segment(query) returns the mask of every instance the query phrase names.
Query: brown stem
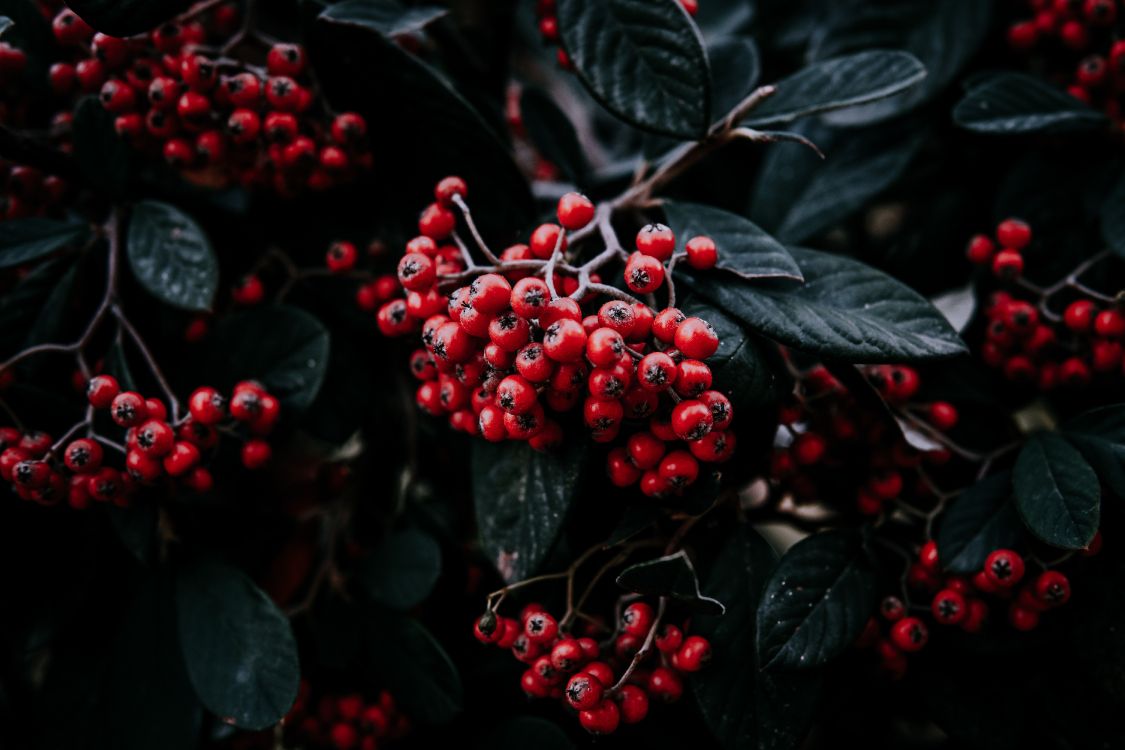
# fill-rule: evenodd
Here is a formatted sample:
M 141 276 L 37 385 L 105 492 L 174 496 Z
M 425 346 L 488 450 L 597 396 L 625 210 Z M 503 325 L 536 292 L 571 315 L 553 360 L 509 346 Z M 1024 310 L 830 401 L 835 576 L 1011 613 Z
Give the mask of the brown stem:
M 634 656 L 628 667 L 613 687 L 607 691 L 611 697 L 617 694 L 627 682 L 630 677 L 651 651 L 657 631 L 661 623 L 667 604 L 667 597 L 660 597 L 658 607 L 649 630 L 641 647 Z

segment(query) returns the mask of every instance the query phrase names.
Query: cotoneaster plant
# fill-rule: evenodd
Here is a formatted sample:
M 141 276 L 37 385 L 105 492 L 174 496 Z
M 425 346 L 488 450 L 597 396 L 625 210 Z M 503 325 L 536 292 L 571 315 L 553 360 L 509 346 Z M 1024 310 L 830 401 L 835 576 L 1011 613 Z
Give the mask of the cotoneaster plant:
M 0 630 L 0 746 L 87 749 L 374 750 L 387 747 L 678 747 L 790 749 L 876 743 L 887 747 L 1117 747 L 1125 738 L 1117 709 L 1122 699 L 1120 498 L 1125 497 L 1125 191 L 1118 2 L 652 0 L 408 0 L 0 0 L 0 544 L 6 607 Z

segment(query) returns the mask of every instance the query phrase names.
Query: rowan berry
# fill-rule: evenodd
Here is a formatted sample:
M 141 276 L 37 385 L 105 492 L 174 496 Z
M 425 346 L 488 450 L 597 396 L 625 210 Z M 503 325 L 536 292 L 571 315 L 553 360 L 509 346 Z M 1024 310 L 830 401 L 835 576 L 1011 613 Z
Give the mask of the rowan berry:
M 620 713 L 617 705 L 612 699 L 604 699 L 595 708 L 579 711 L 579 721 L 582 727 L 593 734 L 610 734 L 617 730 L 620 720 Z
M 719 344 L 718 335 L 709 323 L 699 318 L 685 318 L 676 329 L 674 340 L 676 348 L 686 356 L 698 360 L 704 360 L 711 356 L 717 351 Z
M 572 192 L 565 194 L 559 199 L 557 209 L 557 216 L 559 224 L 566 229 L 572 231 L 578 230 L 590 223 L 595 213 L 595 207 L 592 201 L 582 194 Z
M 112 400 L 110 408 L 111 417 L 115 423 L 122 427 L 130 427 L 138 425 L 147 419 L 147 408 L 144 398 L 139 394 L 131 391 L 120 393 Z
M 648 678 L 647 684 L 648 692 L 652 697 L 667 703 L 671 703 L 679 700 L 683 693 L 683 684 L 681 678 L 671 669 L 662 666 L 653 669 Z
M 193 443 L 185 441 L 176 441 L 170 453 L 163 457 L 163 467 L 170 476 L 182 476 L 196 465 L 200 458 L 199 448 Z
M 646 637 L 654 619 L 654 613 L 651 606 L 644 602 L 633 602 L 624 609 L 621 616 L 621 622 L 624 632 L 639 637 Z
M 712 239 L 706 236 L 697 236 L 688 240 L 685 246 L 688 264 L 693 268 L 699 270 L 706 270 L 714 267 L 718 259 L 717 247 Z
M 586 347 L 587 335 L 580 323 L 569 319 L 559 319 L 544 330 L 543 346 L 547 356 L 558 362 L 571 362 L 582 356 Z
M 216 389 L 208 386 L 203 386 L 193 391 L 189 398 L 189 411 L 193 420 L 199 424 L 208 425 L 217 424 L 224 416 L 226 401 Z
M 120 387 L 116 379 L 110 375 L 98 375 L 91 378 L 87 386 L 87 397 L 91 405 L 99 409 L 108 408 L 120 391 Z
M 1068 578 L 1060 572 L 1052 570 L 1042 572 L 1034 584 L 1034 594 L 1038 600 L 1049 606 L 1058 606 L 1067 602 L 1070 597 L 1070 586 Z
M 539 611 L 528 616 L 524 623 L 525 634 L 532 643 L 539 644 L 544 644 L 552 641 L 558 633 L 558 624 L 554 617 L 543 611 Z
M 635 251 L 629 258 L 624 269 L 624 279 L 627 287 L 636 294 L 648 294 L 654 292 L 663 285 L 665 277 L 665 267 L 658 259 Z
M 670 259 L 674 252 L 676 243 L 674 234 L 670 228 L 660 223 L 654 223 L 643 226 L 636 236 L 636 250 L 645 255 L 653 257 L 662 262 Z
M 983 570 L 991 584 L 1002 589 L 1009 589 L 1015 586 L 1023 577 L 1025 570 L 1025 565 L 1021 556 L 1012 550 L 1000 549 L 990 553 L 986 559 Z
M 966 255 L 969 261 L 978 265 L 983 265 L 991 261 L 995 252 L 995 244 L 988 236 L 979 234 L 972 237 L 969 242 L 966 251 Z
M 548 223 L 537 226 L 530 238 L 529 247 L 532 254 L 535 258 L 546 260 L 554 253 L 556 246 L 561 253 L 567 249 L 567 238 L 564 230 L 559 225 Z
M 726 462 L 733 454 L 736 441 L 734 433 L 721 430 L 714 429 L 703 437 L 689 442 L 689 448 L 692 454 L 700 461 L 717 463 Z
M 577 710 L 584 711 L 591 709 L 601 703 L 602 698 L 605 687 L 599 680 L 587 673 L 579 673 L 571 678 L 567 684 L 565 694 L 568 703 Z
M 992 269 L 995 276 L 1003 280 L 1009 280 L 1017 278 L 1023 274 L 1024 261 L 1022 257 L 1017 251 L 1004 249 L 1000 251 L 994 256 L 992 264 Z
M 961 593 L 950 589 L 944 589 L 935 596 L 931 603 L 931 611 L 936 621 L 942 624 L 953 625 L 962 622 L 968 613 L 965 598 Z
M 685 399 L 675 406 L 672 413 L 672 428 L 676 436 L 684 440 L 696 440 L 703 437 L 709 433 L 713 426 L 713 418 L 710 408 L 701 401 L 694 399 Z
M 696 672 L 703 668 L 710 659 L 712 654 L 711 643 L 705 638 L 693 635 L 688 637 L 676 654 L 679 670 L 685 672 Z
M 1094 320 L 1094 330 L 1097 335 L 1107 338 L 1120 338 L 1125 337 L 1125 314 L 1115 308 L 1098 313 Z
M 271 447 L 266 441 L 259 439 L 252 439 L 243 444 L 241 451 L 241 459 L 244 466 L 248 469 L 254 470 L 262 467 L 270 460 L 272 453 Z
M 911 616 L 900 619 L 891 627 L 891 640 L 896 647 L 905 652 L 915 652 L 921 650 L 926 644 L 928 640 L 928 631 L 925 625 L 920 619 Z
M 626 685 L 621 688 L 617 698 L 620 711 L 621 721 L 627 724 L 634 724 L 640 722 L 647 716 L 649 704 L 648 694 L 641 688 L 634 685 Z
M 1011 218 L 1003 221 L 997 226 L 996 236 L 999 243 L 1004 249 L 1020 250 L 1027 246 L 1032 238 L 1032 232 L 1030 226 L 1022 220 Z
M 607 458 L 607 474 L 612 484 L 617 487 L 627 487 L 637 483 L 641 476 L 641 470 L 632 463 L 624 448 L 618 447 L 611 450 Z
M 537 319 L 546 311 L 551 300 L 551 296 L 546 282 L 541 279 L 528 277 L 520 280 L 513 285 L 510 301 L 511 307 L 514 313 L 525 319 Z
M 335 273 L 341 273 L 349 271 L 353 269 L 356 263 L 358 256 L 358 251 L 353 243 L 344 241 L 338 241 L 331 244 L 326 254 L 326 265 L 329 270 Z

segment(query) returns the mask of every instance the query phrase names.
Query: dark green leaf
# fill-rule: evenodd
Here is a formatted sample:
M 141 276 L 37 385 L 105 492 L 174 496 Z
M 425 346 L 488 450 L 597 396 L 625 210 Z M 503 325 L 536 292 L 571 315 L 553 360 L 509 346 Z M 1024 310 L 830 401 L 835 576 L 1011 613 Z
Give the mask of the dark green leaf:
M 1088 462 L 1094 467 L 1101 480 L 1113 494 L 1120 498 L 1125 498 L 1125 404 L 1115 404 L 1097 408 L 1079 415 L 1064 425 L 1062 432 L 1083 454 Z
M 112 525 L 122 543 L 139 562 L 146 565 L 154 559 L 157 524 L 157 509 L 153 503 L 138 503 L 126 508 L 121 508 L 114 505 L 108 508 L 108 514 Z
M 119 196 L 123 191 L 129 178 L 130 148 L 117 134 L 114 127 L 114 116 L 108 112 L 94 96 L 87 96 L 80 101 L 75 112 L 73 128 L 74 138 L 74 151 L 82 177 L 92 186 L 113 196 Z
M 374 616 L 368 626 L 367 655 L 374 675 L 393 695 L 405 714 L 413 720 L 426 724 L 440 724 L 451 720 L 462 708 L 463 694 L 461 679 L 453 662 L 426 628 L 412 618 L 396 615 Z
M 813 720 L 819 692 L 819 675 L 799 672 L 763 671 L 754 646 L 756 639 L 756 616 L 763 588 L 776 564 L 776 554 L 752 528 L 740 524 L 722 547 L 706 579 L 706 588 L 727 603 L 727 612 L 721 616 L 695 616 L 692 622 L 692 631 L 709 639 L 715 652 L 724 655 L 693 676 L 690 683 L 708 727 L 726 750 L 794 750 L 799 747 Z
M 26 345 L 30 346 L 61 340 L 64 335 L 67 322 L 72 322 L 71 296 L 75 289 L 77 280 L 81 277 L 80 271 L 87 257 L 82 257 L 71 263 L 66 272 L 61 276 L 45 302 L 36 319 L 27 332 Z
M 776 567 L 765 588 L 757 614 L 757 645 L 759 662 L 767 668 L 777 667 L 803 669 L 821 665 L 842 653 L 855 642 L 875 607 L 875 576 L 870 557 L 861 536 L 853 531 L 828 531 L 808 537 L 791 547 Z
M 300 676 L 296 643 L 288 621 L 264 592 L 238 569 L 220 563 L 199 563 L 181 570 L 177 578 L 176 595 L 180 639 L 185 663 L 197 696 L 207 708 L 225 722 L 246 729 L 262 729 L 274 725 L 284 717 L 296 698 Z
M 711 64 L 712 83 L 714 104 L 713 111 L 717 117 L 724 116 L 755 89 L 760 75 L 760 62 L 758 49 L 753 39 L 747 36 L 717 38 L 712 40 L 708 36 L 707 54 Z
M 1022 133 L 1082 130 L 1103 126 L 1106 122 L 1106 115 L 1091 108 L 1066 92 L 1039 78 L 1024 73 L 1005 72 L 992 75 L 973 86 L 955 107 L 953 117 L 957 124 L 972 131 L 984 133 Z
M 1102 236 L 1106 243 L 1113 252 L 1120 257 L 1125 258 L 1125 176 L 1119 180 L 1106 198 L 1101 207 L 1100 218 Z
M 685 274 L 682 279 L 706 300 L 718 306 L 750 328 L 793 348 L 845 361 L 867 363 L 947 357 L 965 352 L 964 344 L 942 315 L 929 302 L 894 278 L 852 259 L 800 248 L 790 248 L 806 281 L 802 286 L 780 281 L 734 282 L 716 278 L 714 274 Z
M 700 317 L 708 321 L 718 334 L 720 341 L 718 351 L 707 360 L 712 373 L 712 388 L 725 394 L 730 398 L 736 409 L 754 409 L 766 407 L 775 403 L 784 389 L 783 381 L 768 363 L 758 342 L 739 322 L 720 310 L 705 303 L 693 295 L 680 306 L 686 315 Z
M 79 243 L 89 236 L 90 228 L 87 223 L 40 218 L 27 218 L 0 222 L 0 268 L 11 268 L 47 255 L 65 246 Z
M 473 493 L 480 537 L 489 557 L 506 581 L 520 580 L 533 573 L 543 561 L 553 544 L 566 515 L 577 493 L 585 459 L 585 448 L 576 442 L 553 454 L 539 453 L 525 443 L 495 444 L 474 440 L 472 451 Z
M 337 23 L 364 26 L 390 37 L 406 33 L 419 31 L 448 13 L 446 9 L 435 6 L 418 6 L 406 7 L 395 0 L 346 0 L 329 6 L 323 13 L 322 17 Z
M 531 748 L 538 750 L 571 750 L 576 747 L 564 731 L 555 724 L 544 719 L 530 716 L 519 716 L 505 720 L 488 735 L 486 739 L 477 745 L 481 750 L 527 750 Z
M 202 711 L 186 672 L 178 637 L 172 576 L 164 573 L 146 577 L 129 607 L 118 635 L 104 692 L 113 747 L 122 750 L 191 750 L 198 747 Z
M 1006 471 L 985 478 L 961 493 L 942 514 L 936 539 L 941 562 L 945 569 L 954 573 L 969 574 L 980 570 L 987 556 L 995 549 L 1015 547 L 1021 539 L 1021 524 L 1011 499 L 1011 475 Z
M 144 201 L 134 206 L 128 226 L 127 253 L 133 273 L 141 284 L 153 295 L 172 306 L 191 311 L 209 311 L 218 285 L 218 264 L 210 242 L 199 225 L 190 217 L 169 204 L 153 201 Z
M 61 258 L 48 260 L 38 264 L 10 290 L 0 297 L 0 351 L 6 354 L 13 353 L 21 348 L 28 330 L 33 327 L 39 314 L 58 282 L 65 274 L 67 261 Z
M 629 539 L 649 527 L 659 518 L 663 516 L 663 509 L 653 504 L 646 503 L 627 506 L 624 511 L 616 526 L 607 539 L 603 546 L 607 548 Z
M 263 383 L 270 392 L 281 400 L 283 408 L 303 410 L 313 401 L 321 387 L 327 367 L 329 351 L 329 333 L 320 321 L 301 309 L 283 306 L 261 308 L 224 319 L 215 332 L 213 342 L 212 361 L 216 372 L 225 373 L 230 385 L 242 379 L 256 379 Z
M 1031 532 L 1043 541 L 1054 546 L 1069 549 L 1081 549 L 1088 546 L 1098 529 L 1100 517 L 1100 490 L 1097 476 L 1078 450 L 1058 434 L 1045 432 L 1032 435 L 1022 448 L 1014 469 L 1013 482 L 1017 509 Z
M 48 66 L 57 61 L 59 50 L 49 22 L 35 0 L 0 0 L 0 14 L 8 19 L 10 26 L 3 33 L 3 41 L 23 51 L 27 57 L 27 63 L 20 77 L 19 84 L 27 87 L 30 91 L 43 92 L 49 88 L 47 76 Z M 17 81 L 12 77 L 12 84 Z
M 523 88 L 520 99 L 520 113 L 529 138 L 541 155 L 557 167 L 567 179 L 577 185 L 584 185 L 589 177 L 589 166 L 573 125 L 564 113 L 544 91 L 532 86 Z
M 718 260 L 716 268 L 730 272 L 745 279 L 776 278 L 802 279 L 801 271 L 786 248 L 771 236 L 747 219 L 732 213 L 705 205 L 675 201 L 665 201 L 663 207 L 667 221 L 682 245 L 694 236 L 706 235 L 714 241 L 718 249 Z
M 376 602 L 398 610 L 407 610 L 419 604 L 429 596 L 441 572 L 441 549 L 435 540 L 426 533 L 413 529 L 408 529 L 394 534 L 384 540 L 362 564 L 360 578 L 367 591 Z
M 744 123 L 754 127 L 787 123 L 804 116 L 875 101 L 903 91 L 921 82 L 926 77 L 926 70 L 918 59 L 906 52 L 886 50 L 869 50 L 850 55 L 817 62 L 774 84 L 776 92 L 750 113 Z
M 95 29 L 112 36 L 123 37 L 147 32 L 164 22 L 170 20 L 184 11 L 192 4 L 192 0 L 68 0 L 67 5 L 84 20 Z
M 702 138 L 711 123 L 711 82 L 708 61 L 698 29 L 677 0 L 558 0 L 558 18 L 563 46 L 569 54 L 579 79 L 599 102 L 617 117 L 647 131 L 688 139 Z
M 933 98 L 951 84 L 985 39 L 993 5 L 975 0 L 928 0 L 920 3 L 890 4 L 880 3 L 862 4 L 837 15 L 835 21 L 821 27 L 822 38 L 812 53 L 814 60 L 875 46 L 899 48 L 916 56 L 926 68 L 926 78 L 918 85 L 903 93 L 872 104 L 832 114 L 828 118 L 833 124 L 852 125 L 871 122 L 908 111 Z
M 702 594 L 694 567 L 684 549 L 674 554 L 630 566 L 617 575 L 617 584 L 626 590 L 647 596 L 658 596 L 667 597 L 695 611 L 707 614 L 722 614 L 726 609 L 720 601 Z
M 2 36 L 13 24 L 12 20 L 6 16 L 0 16 L 0 36 Z
M 823 161 L 806 149 L 790 146 L 776 147 L 768 151 L 761 174 L 769 176 L 785 172 L 803 178 L 792 182 L 793 191 L 779 190 L 772 179 L 760 180 L 754 199 L 755 209 L 762 203 L 782 202 L 771 226 L 779 238 L 786 242 L 800 242 L 824 232 L 862 208 L 900 178 L 925 141 L 926 132 L 910 123 L 885 127 L 871 127 L 858 132 L 832 132 L 831 140 L 826 142 L 813 135 L 811 139 L 822 148 L 826 156 Z

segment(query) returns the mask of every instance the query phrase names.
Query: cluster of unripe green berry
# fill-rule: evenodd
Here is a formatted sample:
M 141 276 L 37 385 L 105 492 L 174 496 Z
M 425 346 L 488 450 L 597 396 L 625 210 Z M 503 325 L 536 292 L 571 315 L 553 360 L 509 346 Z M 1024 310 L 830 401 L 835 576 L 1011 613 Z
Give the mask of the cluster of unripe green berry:
M 615 636 L 603 644 L 589 636 L 576 637 L 561 631 L 559 621 L 537 603 L 524 607 L 517 618 L 502 617 L 490 609 L 475 622 L 474 633 L 480 642 L 511 650 L 516 659 L 529 666 L 521 676 L 521 686 L 529 697 L 555 699 L 577 712 L 580 725 L 593 734 L 611 734 L 622 724 L 636 724 L 648 716 L 650 701 L 669 703 L 679 700 L 684 691 L 683 676 L 701 670 L 711 658 L 711 644 L 702 636 L 685 634 L 687 627 L 658 622 L 655 610 L 644 601 L 634 601 L 623 609 Z
M 102 374 L 89 379 L 86 395 L 93 414 L 87 425 L 88 436 L 71 439 L 69 434 L 56 443 L 44 432 L 25 432 L 12 427 L 0 428 L 0 477 L 11 483 L 18 497 L 51 506 L 64 500 L 75 509 L 89 508 L 91 501 L 127 505 L 132 494 L 141 486 L 152 484 L 167 476 L 198 492 L 208 491 L 214 482 L 210 470 L 202 464 L 204 454 L 218 444 L 220 432 L 231 433 L 240 425 L 247 434 L 241 449 L 242 464 L 251 470 L 264 466 L 271 458 L 271 445 L 263 438 L 271 432 L 280 414 L 280 402 L 255 381 L 244 381 L 235 386 L 229 403 L 213 388 L 204 386 L 191 393 L 188 416 L 176 422 L 170 421 L 166 404 L 160 398 L 147 398 L 135 391 L 123 391 L 114 376 Z M 126 430 L 122 446 L 94 432 L 93 417 L 103 410 L 116 426 Z M 104 461 L 110 449 L 124 454 L 123 468 L 115 468 Z

